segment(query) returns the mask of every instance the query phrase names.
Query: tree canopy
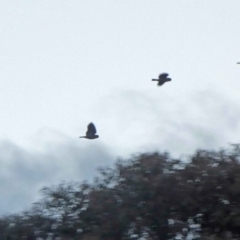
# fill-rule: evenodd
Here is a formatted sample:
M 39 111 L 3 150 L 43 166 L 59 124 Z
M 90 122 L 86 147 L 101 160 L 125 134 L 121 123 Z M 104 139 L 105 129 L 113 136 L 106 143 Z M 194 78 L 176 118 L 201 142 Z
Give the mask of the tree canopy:
M 41 190 L 42 198 L 27 211 L 20 214 L 5 216 L 0 219 L 0 240 L 39 239 L 73 239 L 94 240 L 98 239 L 111 240 L 139 239 L 143 240 L 192 239 L 240 239 L 240 148 L 237 144 L 226 150 L 213 151 L 205 150 L 198 150 L 186 160 L 172 158 L 169 153 L 148 153 L 135 155 L 125 160 L 119 159 L 113 168 L 105 167 L 99 169 L 99 175 L 93 183 L 77 182 L 62 183 L 57 186 L 46 187 Z

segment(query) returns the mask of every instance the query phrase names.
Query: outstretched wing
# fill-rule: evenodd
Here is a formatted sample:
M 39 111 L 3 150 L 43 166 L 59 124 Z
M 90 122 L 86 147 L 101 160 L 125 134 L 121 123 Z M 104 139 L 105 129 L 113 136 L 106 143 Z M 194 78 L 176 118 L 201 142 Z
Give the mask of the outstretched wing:
M 165 73 L 162 73 L 159 75 L 159 79 L 163 79 L 167 78 L 169 74 Z
M 93 123 L 89 123 L 88 126 L 88 128 L 86 134 L 88 136 L 94 136 L 96 133 L 96 129 L 94 124 Z

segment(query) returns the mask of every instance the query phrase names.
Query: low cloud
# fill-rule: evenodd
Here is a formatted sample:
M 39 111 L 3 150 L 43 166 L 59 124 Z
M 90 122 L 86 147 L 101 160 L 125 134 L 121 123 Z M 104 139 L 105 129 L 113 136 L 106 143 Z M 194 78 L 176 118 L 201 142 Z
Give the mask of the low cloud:
M 240 126 L 239 122 L 240 116 L 240 105 L 237 100 L 227 95 L 227 93 L 222 93 L 212 90 L 200 90 L 194 93 L 188 92 L 185 95 L 176 93 L 174 94 L 159 88 L 155 92 L 148 94 L 142 92 L 131 90 L 127 90 L 121 93 L 110 96 L 106 96 L 99 104 L 105 106 L 96 115 L 96 119 L 103 119 L 102 116 L 106 116 L 105 120 L 99 122 L 103 130 L 106 129 L 105 133 L 106 137 L 103 140 L 107 145 L 112 146 L 119 150 L 119 154 L 124 155 L 134 153 L 140 151 L 170 151 L 173 155 L 178 156 L 182 154 L 190 154 L 199 148 L 212 149 L 218 149 L 222 147 L 227 147 L 230 142 L 239 142 L 240 140 L 238 132 L 240 132 Z M 111 142 L 107 142 L 110 138 Z
M 62 181 L 81 181 L 86 180 L 91 181 L 96 173 L 96 169 L 100 166 L 111 165 L 114 161 L 113 156 L 108 152 L 104 146 L 97 142 L 82 142 L 76 141 L 70 138 L 63 138 L 63 136 L 59 142 L 46 141 L 44 146 L 39 150 L 27 150 L 17 145 L 10 141 L 4 141 L 0 142 L 0 183 L 1 181 L 0 190 L 1 194 L 0 205 L 0 214 L 12 213 L 29 208 L 33 202 L 37 200 L 39 196 L 39 190 L 43 187 L 58 184 Z

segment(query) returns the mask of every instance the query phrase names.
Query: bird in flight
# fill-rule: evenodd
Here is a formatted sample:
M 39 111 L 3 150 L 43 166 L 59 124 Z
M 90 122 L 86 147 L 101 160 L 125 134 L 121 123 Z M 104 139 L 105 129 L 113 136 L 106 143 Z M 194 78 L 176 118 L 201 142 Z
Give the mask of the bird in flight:
M 166 82 L 171 81 L 171 78 L 168 78 L 168 75 L 170 74 L 165 73 L 161 73 L 158 78 L 159 79 L 152 79 L 152 81 L 158 81 L 158 84 L 156 85 L 161 86 Z
M 81 138 L 94 139 L 99 137 L 100 136 L 96 135 L 96 131 L 97 132 L 94 124 L 93 123 L 89 123 L 88 126 L 86 134 L 86 136 L 82 136 L 78 137 Z

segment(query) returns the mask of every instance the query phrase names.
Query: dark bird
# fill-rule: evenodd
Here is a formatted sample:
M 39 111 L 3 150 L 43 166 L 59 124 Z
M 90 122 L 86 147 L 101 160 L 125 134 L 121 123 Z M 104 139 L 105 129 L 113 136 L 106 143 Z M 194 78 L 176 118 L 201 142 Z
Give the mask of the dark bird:
M 171 81 L 171 78 L 168 78 L 168 75 L 170 74 L 165 73 L 161 73 L 158 78 L 159 79 L 152 79 L 152 81 L 158 81 L 158 84 L 156 85 L 161 86 L 166 82 Z
M 100 136 L 96 135 L 96 131 L 97 132 L 94 124 L 93 123 L 89 123 L 88 126 L 86 134 L 86 136 L 82 136 L 78 137 L 81 138 L 94 139 L 99 137 Z

